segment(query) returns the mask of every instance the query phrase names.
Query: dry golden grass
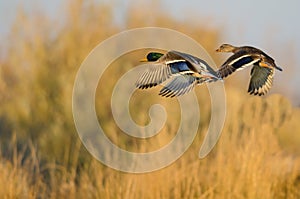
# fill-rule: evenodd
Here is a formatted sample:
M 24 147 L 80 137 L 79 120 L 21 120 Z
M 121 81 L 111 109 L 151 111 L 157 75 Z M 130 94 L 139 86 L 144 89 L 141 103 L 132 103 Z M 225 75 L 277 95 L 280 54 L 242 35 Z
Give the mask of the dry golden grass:
M 110 169 L 92 158 L 81 144 L 74 126 L 71 109 L 71 101 L 73 85 L 76 73 L 82 61 L 92 48 L 112 34 L 122 30 L 116 25 L 111 23 L 112 7 L 108 5 L 84 4 L 80 0 L 71 2 L 67 9 L 65 25 L 57 29 L 54 23 L 42 16 L 29 17 L 23 13 L 18 17 L 10 35 L 11 43 L 4 59 L 0 61 L 0 103 L 0 145 L 1 149 L 0 162 L 0 198 L 150 198 L 242 198 L 286 198 L 295 199 L 300 198 L 300 126 L 299 122 L 300 110 L 292 106 L 285 97 L 278 95 L 270 95 L 266 97 L 249 97 L 245 91 L 226 82 L 227 108 L 227 116 L 221 138 L 212 152 L 205 159 L 198 159 L 198 152 L 208 127 L 210 116 L 209 95 L 205 85 L 196 88 L 201 116 L 198 134 L 192 145 L 184 155 L 173 164 L 161 170 L 144 174 L 129 174 Z M 117 60 L 107 72 L 114 75 L 101 79 L 97 92 L 96 104 L 98 117 L 106 132 L 113 142 L 126 149 L 141 152 L 150 151 L 162 147 L 172 139 L 179 125 L 178 105 L 175 99 L 164 99 L 158 96 L 158 88 L 147 91 L 136 91 L 130 102 L 132 118 L 139 124 L 146 124 L 148 120 L 148 108 L 154 103 L 160 102 L 166 108 L 168 115 L 167 123 L 158 136 L 147 140 L 139 140 L 128 137 L 116 126 L 109 111 L 112 88 L 119 77 L 136 64 L 145 52 L 134 52 Z M 158 10 L 154 18 L 143 20 L 145 14 L 135 7 L 131 7 L 127 15 L 126 27 L 159 26 L 177 29 L 191 36 L 211 52 L 217 47 L 219 31 L 176 22 Z M 105 87 L 101 87 L 101 81 L 106 81 Z
M 1 198 L 37 198 L 40 196 L 42 197 L 46 189 L 46 184 L 43 182 L 42 175 L 40 175 L 39 167 L 37 158 L 35 155 L 35 150 L 29 141 L 28 147 L 29 151 L 25 156 L 26 150 L 17 150 L 16 135 L 14 134 L 11 141 L 9 142 L 8 151 L 9 149 L 12 153 L 9 160 L 4 158 L 0 155 L 0 182 L 1 186 L 0 193 Z

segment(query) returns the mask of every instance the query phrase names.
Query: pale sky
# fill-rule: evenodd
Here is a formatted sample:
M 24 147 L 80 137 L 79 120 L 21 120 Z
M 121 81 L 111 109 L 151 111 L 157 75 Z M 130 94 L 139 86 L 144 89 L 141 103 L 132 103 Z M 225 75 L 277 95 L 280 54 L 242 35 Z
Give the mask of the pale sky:
M 176 19 L 182 21 L 198 18 L 200 22 L 207 20 L 211 23 L 206 25 L 219 28 L 223 31 L 222 40 L 226 43 L 231 43 L 237 45 L 241 45 L 245 44 L 259 47 L 269 53 L 284 70 L 284 73 L 277 73 L 275 78 L 278 82 L 283 79 L 291 79 L 288 83 L 291 97 L 292 95 L 297 96 L 300 100 L 300 90 L 297 85 L 300 85 L 300 56 L 297 55 L 300 50 L 300 11 L 300 0 L 287 0 L 283 1 L 275 0 L 253 0 L 249 1 L 233 0 L 188 0 L 184 1 L 166 0 L 154 0 L 156 5 L 162 10 Z M 63 12 L 66 1 L 54 0 L 12 0 L 8 1 L 0 0 L 0 40 L 4 39 L 15 16 L 18 10 L 18 7 L 23 6 L 28 13 L 34 10 L 40 10 L 51 18 L 55 18 L 57 12 Z M 115 17 L 119 23 L 122 23 L 122 19 L 126 12 L 129 5 L 141 2 L 137 0 L 94 0 L 100 2 L 112 2 L 115 7 Z M 286 65 L 290 57 L 296 60 L 295 66 L 291 67 Z M 145 9 L 145 12 L 151 14 L 151 9 L 158 9 L 154 7 Z M 200 25 L 195 22 L 195 26 Z

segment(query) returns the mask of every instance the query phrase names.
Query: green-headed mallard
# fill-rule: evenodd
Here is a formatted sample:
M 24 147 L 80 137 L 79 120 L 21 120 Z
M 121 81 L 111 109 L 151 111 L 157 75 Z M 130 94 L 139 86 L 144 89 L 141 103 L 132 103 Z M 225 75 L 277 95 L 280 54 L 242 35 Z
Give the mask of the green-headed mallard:
M 166 84 L 160 91 L 159 95 L 167 97 L 171 97 L 178 96 L 182 95 L 190 91 L 195 85 L 200 84 L 204 82 L 209 82 L 216 81 L 220 79 L 215 71 L 203 60 L 191 55 L 184 53 L 176 51 L 170 51 L 165 54 L 155 52 L 151 52 L 147 54 L 147 61 L 149 62 L 145 64 L 149 67 L 148 70 L 143 73 L 136 83 L 136 87 L 142 89 L 150 88 L 169 80 Z
M 276 65 L 274 59 L 262 51 L 256 48 L 250 46 L 236 47 L 229 44 L 223 44 L 215 51 L 220 52 L 230 52 L 235 53 L 225 61 L 225 62 L 220 68 L 217 73 L 222 78 L 226 77 L 235 71 L 241 70 L 248 66 L 253 66 L 251 70 L 251 77 L 248 90 L 249 94 L 258 95 L 260 96 L 266 94 L 272 86 L 275 69 L 282 71 L 282 69 Z

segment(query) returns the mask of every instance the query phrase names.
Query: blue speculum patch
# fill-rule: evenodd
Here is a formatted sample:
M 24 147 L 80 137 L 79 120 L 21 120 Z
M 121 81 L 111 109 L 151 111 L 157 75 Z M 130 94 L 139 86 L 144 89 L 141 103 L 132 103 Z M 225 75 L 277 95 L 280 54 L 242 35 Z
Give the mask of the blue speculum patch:
M 187 65 L 186 62 L 177 62 L 170 64 L 172 65 L 171 69 L 172 73 L 176 73 L 184 71 L 188 71 L 190 70 Z
M 254 59 L 250 57 L 245 57 L 232 64 L 233 67 L 237 69 L 243 66 L 244 65 L 249 63 L 253 61 Z

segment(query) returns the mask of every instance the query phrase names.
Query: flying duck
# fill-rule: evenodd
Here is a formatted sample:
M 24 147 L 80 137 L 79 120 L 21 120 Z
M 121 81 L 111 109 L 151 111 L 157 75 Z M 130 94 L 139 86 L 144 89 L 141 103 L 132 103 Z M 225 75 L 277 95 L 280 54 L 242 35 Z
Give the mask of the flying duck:
M 259 49 L 249 46 L 236 47 L 229 44 L 223 44 L 215 51 L 220 52 L 230 52 L 234 54 L 227 59 L 217 72 L 220 77 L 224 78 L 236 71 L 241 70 L 249 66 L 252 66 L 251 73 L 250 72 L 251 77 L 248 89 L 248 93 L 252 95 L 260 95 L 258 96 L 264 95 L 269 91 L 272 85 L 275 71 L 275 69 L 282 71 L 280 67 L 276 65 L 274 59 Z
M 185 94 L 189 92 L 195 85 L 200 84 L 206 82 L 211 82 L 216 81 L 221 79 L 215 71 L 203 60 L 192 55 L 172 50 L 164 54 L 156 52 L 152 52 L 148 53 L 146 57 L 143 61 L 147 61 L 146 66 L 147 64 L 148 68 L 139 78 L 136 83 L 136 87 L 140 89 L 145 89 L 153 87 L 165 82 L 167 82 L 161 90 L 160 89 L 159 95 L 167 97 L 171 97 L 180 96 Z

